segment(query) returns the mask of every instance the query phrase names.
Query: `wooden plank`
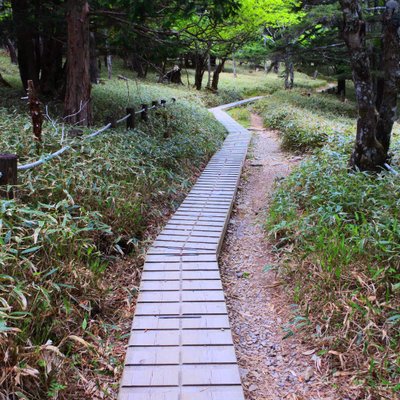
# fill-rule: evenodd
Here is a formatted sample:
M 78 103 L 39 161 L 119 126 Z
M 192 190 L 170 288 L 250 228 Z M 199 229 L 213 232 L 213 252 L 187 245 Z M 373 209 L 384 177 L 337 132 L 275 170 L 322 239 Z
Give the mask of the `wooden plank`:
M 119 400 L 244 400 L 217 260 L 219 251 L 228 222 L 242 167 L 251 135 L 219 108 L 212 111 L 230 132 L 222 148 L 212 158 L 187 197 L 148 251 L 142 277 L 126 358 L 119 396 Z

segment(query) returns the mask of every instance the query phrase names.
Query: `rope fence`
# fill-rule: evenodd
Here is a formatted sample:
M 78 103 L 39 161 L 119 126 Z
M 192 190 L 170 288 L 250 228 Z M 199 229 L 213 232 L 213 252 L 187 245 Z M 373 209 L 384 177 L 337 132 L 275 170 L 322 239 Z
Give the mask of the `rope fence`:
M 54 152 L 43 157 L 36 161 L 21 165 L 18 165 L 18 156 L 14 154 L 0 154 L 0 186 L 17 185 L 17 171 L 23 171 L 35 168 L 43 164 L 60 156 L 66 152 L 72 149 L 72 145 L 67 145 Z M 137 111 L 132 107 L 126 109 L 127 114 L 118 120 L 113 120 L 113 119 L 104 126 L 96 131 L 84 136 L 82 140 L 85 141 L 93 138 L 103 133 L 111 128 L 115 128 L 116 125 L 126 121 L 126 129 L 131 130 L 135 128 L 136 119 L 135 115 L 141 115 L 141 121 L 148 122 L 148 111 L 160 108 L 165 108 L 168 104 L 167 100 L 161 100 L 159 101 L 153 101 L 151 108 L 146 104 L 141 104 L 141 109 Z M 0 198 L 4 194 L 9 198 L 13 198 L 13 194 L 7 191 L 0 190 Z M 176 104 L 176 99 L 172 97 L 171 102 Z

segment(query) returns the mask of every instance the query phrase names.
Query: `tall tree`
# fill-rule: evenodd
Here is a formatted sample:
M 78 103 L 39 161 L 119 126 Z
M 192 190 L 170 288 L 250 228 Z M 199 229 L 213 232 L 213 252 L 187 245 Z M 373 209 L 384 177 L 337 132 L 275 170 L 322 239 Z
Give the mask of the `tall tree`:
M 67 9 L 68 38 L 67 43 L 67 69 L 66 92 L 64 106 L 64 113 L 67 123 L 83 125 L 92 125 L 92 119 L 91 93 L 90 70 L 90 43 L 89 20 L 89 3 L 85 0 L 68 0 Z
M 380 107 L 378 110 L 375 103 L 376 95 L 376 89 L 373 78 L 369 50 L 367 43 L 367 23 L 363 14 L 362 3 L 358 0 L 339 0 L 343 14 L 343 27 L 342 34 L 349 52 L 352 69 L 359 114 L 357 125 L 357 132 L 354 150 L 351 157 L 350 165 L 361 170 L 375 171 L 381 169 L 388 160 L 388 153 L 393 125 L 397 117 L 397 98 L 400 86 L 400 6 L 398 1 L 394 0 L 387 1 L 382 20 L 383 70 L 384 74 L 383 83 L 383 93 Z

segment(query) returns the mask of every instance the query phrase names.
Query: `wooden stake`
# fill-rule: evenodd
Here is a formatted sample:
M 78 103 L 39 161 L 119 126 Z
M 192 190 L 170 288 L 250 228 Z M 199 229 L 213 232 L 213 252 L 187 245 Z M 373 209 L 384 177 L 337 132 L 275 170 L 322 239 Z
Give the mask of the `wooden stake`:
M 29 88 L 27 90 L 29 102 L 29 106 L 32 120 L 33 130 L 34 137 L 37 142 L 42 142 L 42 132 L 43 116 L 41 108 L 41 103 L 37 97 L 33 81 L 29 79 L 27 83 Z
M 134 129 L 135 129 L 135 110 L 132 106 L 132 108 L 126 108 L 126 113 L 130 115 L 126 122 L 127 126 L 127 130 Z
M 114 117 L 110 116 L 109 115 L 106 119 L 106 124 L 111 124 L 111 128 L 115 129 L 117 125 L 116 120 Z
M 146 104 L 142 104 L 142 108 L 141 119 L 142 121 L 147 122 L 148 120 L 148 105 Z
M 13 190 L 8 191 L 7 186 L 11 185 L 13 186 L 17 184 L 17 164 L 18 156 L 14 154 L 0 154 L 0 174 L 1 172 L 0 181 L 0 197 L 5 198 L 11 199 L 15 196 Z

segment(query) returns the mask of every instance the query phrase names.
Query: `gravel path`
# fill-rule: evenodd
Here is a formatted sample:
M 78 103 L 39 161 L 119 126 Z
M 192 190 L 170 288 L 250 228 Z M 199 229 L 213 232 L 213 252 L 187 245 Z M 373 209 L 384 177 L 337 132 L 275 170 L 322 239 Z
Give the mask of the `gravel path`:
M 296 335 L 284 340 L 285 333 L 282 328 L 293 316 L 293 297 L 284 292 L 284 287 L 274 271 L 264 272 L 265 267 L 277 265 L 277 260 L 271 243 L 266 239 L 263 227 L 266 216 L 269 196 L 273 189 L 275 180 L 288 174 L 299 158 L 281 152 L 276 132 L 263 130 L 261 118 L 252 114 L 252 127 L 254 134 L 252 148 L 246 164 L 235 207 L 231 219 L 220 262 L 232 328 L 246 399 L 251 400 L 278 400 L 283 399 L 298 400 L 315 399 L 334 400 L 335 396 L 330 394 L 323 382 L 317 367 L 319 359 L 311 348 Z

